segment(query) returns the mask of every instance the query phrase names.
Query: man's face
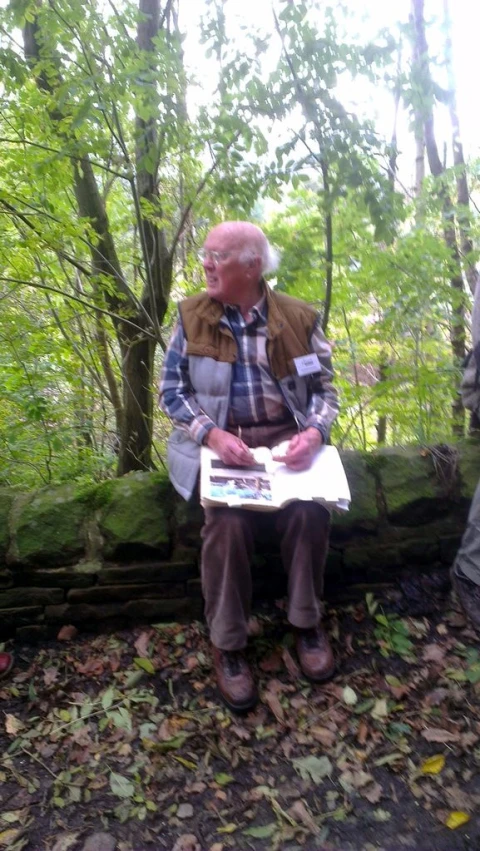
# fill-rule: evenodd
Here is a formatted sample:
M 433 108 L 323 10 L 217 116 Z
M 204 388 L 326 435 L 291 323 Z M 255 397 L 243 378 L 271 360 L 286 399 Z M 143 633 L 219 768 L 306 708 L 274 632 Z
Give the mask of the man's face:
M 259 276 L 255 273 L 249 260 L 240 261 L 240 256 L 245 250 L 245 243 L 230 232 L 215 228 L 207 237 L 204 246 L 206 254 L 203 263 L 206 279 L 208 295 L 224 304 L 238 304 L 249 289 L 257 285 Z M 218 259 L 208 252 L 218 252 Z

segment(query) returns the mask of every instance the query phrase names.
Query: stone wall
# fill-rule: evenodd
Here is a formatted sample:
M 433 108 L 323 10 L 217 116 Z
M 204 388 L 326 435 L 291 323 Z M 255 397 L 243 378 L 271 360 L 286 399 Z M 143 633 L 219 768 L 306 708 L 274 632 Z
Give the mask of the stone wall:
M 137 473 L 89 487 L 66 485 L 25 493 L 0 489 L 0 638 L 15 634 L 20 639 L 33 640 L 54 635 L 63 623 L 102 628 L 132 623 L 200 617 L 202 606 L 198 566 L 202 512 L 198 504 L 188 504 L 176 497 L 164 473 Z M 371 453 L 345 452 L 342 456 L 352 492 L 351 512 L 334 516 L 327 572 L 327 594 L 340 594 L 359 585 L 389 582 L 402 571 L 448 568 L 457 549 L 480 470 L 480 443 L 469 440 L 458 446 L 392 448 Z M 254 565 L 254 589 L 258 597 L 284 594 L 284 577 L 274 543 L 266 541 L 260 549 Z

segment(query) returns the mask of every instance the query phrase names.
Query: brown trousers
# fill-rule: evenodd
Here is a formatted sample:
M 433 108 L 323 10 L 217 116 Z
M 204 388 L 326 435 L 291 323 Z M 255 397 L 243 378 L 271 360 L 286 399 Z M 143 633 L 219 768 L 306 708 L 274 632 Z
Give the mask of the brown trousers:
M 251 566 L 256 538 L 270 532 L 270 539 L 279 542 L 283 565 L 288 577 L 288 603 L 287 614 L 289 622 L 296 627 L 307 628 L 318 625 L 321 615 L 324 569 L 328 546 L 330 519 L 329 511 L 317 503 L 296 501 L 277 511 L 268 513 L 238 508 L 206 508 L 202 539 L 201 575 L 206 617 L 212 643 L 221 650 L 242 650 L 247 644 L 247 627 L 250 614 L 252 589 Z M 242 430 L 242 438 L 249 447 L 265 445 L 270 447 L 295 434 L 296 428 L 289 423 L 278 426 L 257 426 Z

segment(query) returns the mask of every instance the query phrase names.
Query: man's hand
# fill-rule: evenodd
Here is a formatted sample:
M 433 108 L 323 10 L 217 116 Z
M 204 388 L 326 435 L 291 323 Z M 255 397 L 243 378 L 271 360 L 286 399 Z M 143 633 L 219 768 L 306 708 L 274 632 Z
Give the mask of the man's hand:
M 225 464 L 236 466 L 251 466 L 254 462 L 254 458 L 250 450 L 244 442 L 238 437 L 228 432 L 214 426 L 208 433 L 206 441 L 206 445 L 214 451 Z
M 282 456 L 278 455 L 273 456 L 273 460 L 285 463 L 288 468 L 295 471 L 301 471 L 309 469 L 314 458 L 323 443 L 323 437 L 319 430 L 310 426 L 304 431 L 294 436 L 289 442 L 286 453 Z

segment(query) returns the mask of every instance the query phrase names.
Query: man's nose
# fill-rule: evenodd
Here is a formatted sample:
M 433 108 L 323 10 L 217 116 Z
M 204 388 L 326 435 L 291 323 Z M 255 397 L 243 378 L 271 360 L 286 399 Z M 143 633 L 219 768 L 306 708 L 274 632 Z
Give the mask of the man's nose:
M 212 256 L 210 254 L 206 254 L 203 260 L 203 265 L 204 269 L 211 271 L 215 268 L 215 263 Z

